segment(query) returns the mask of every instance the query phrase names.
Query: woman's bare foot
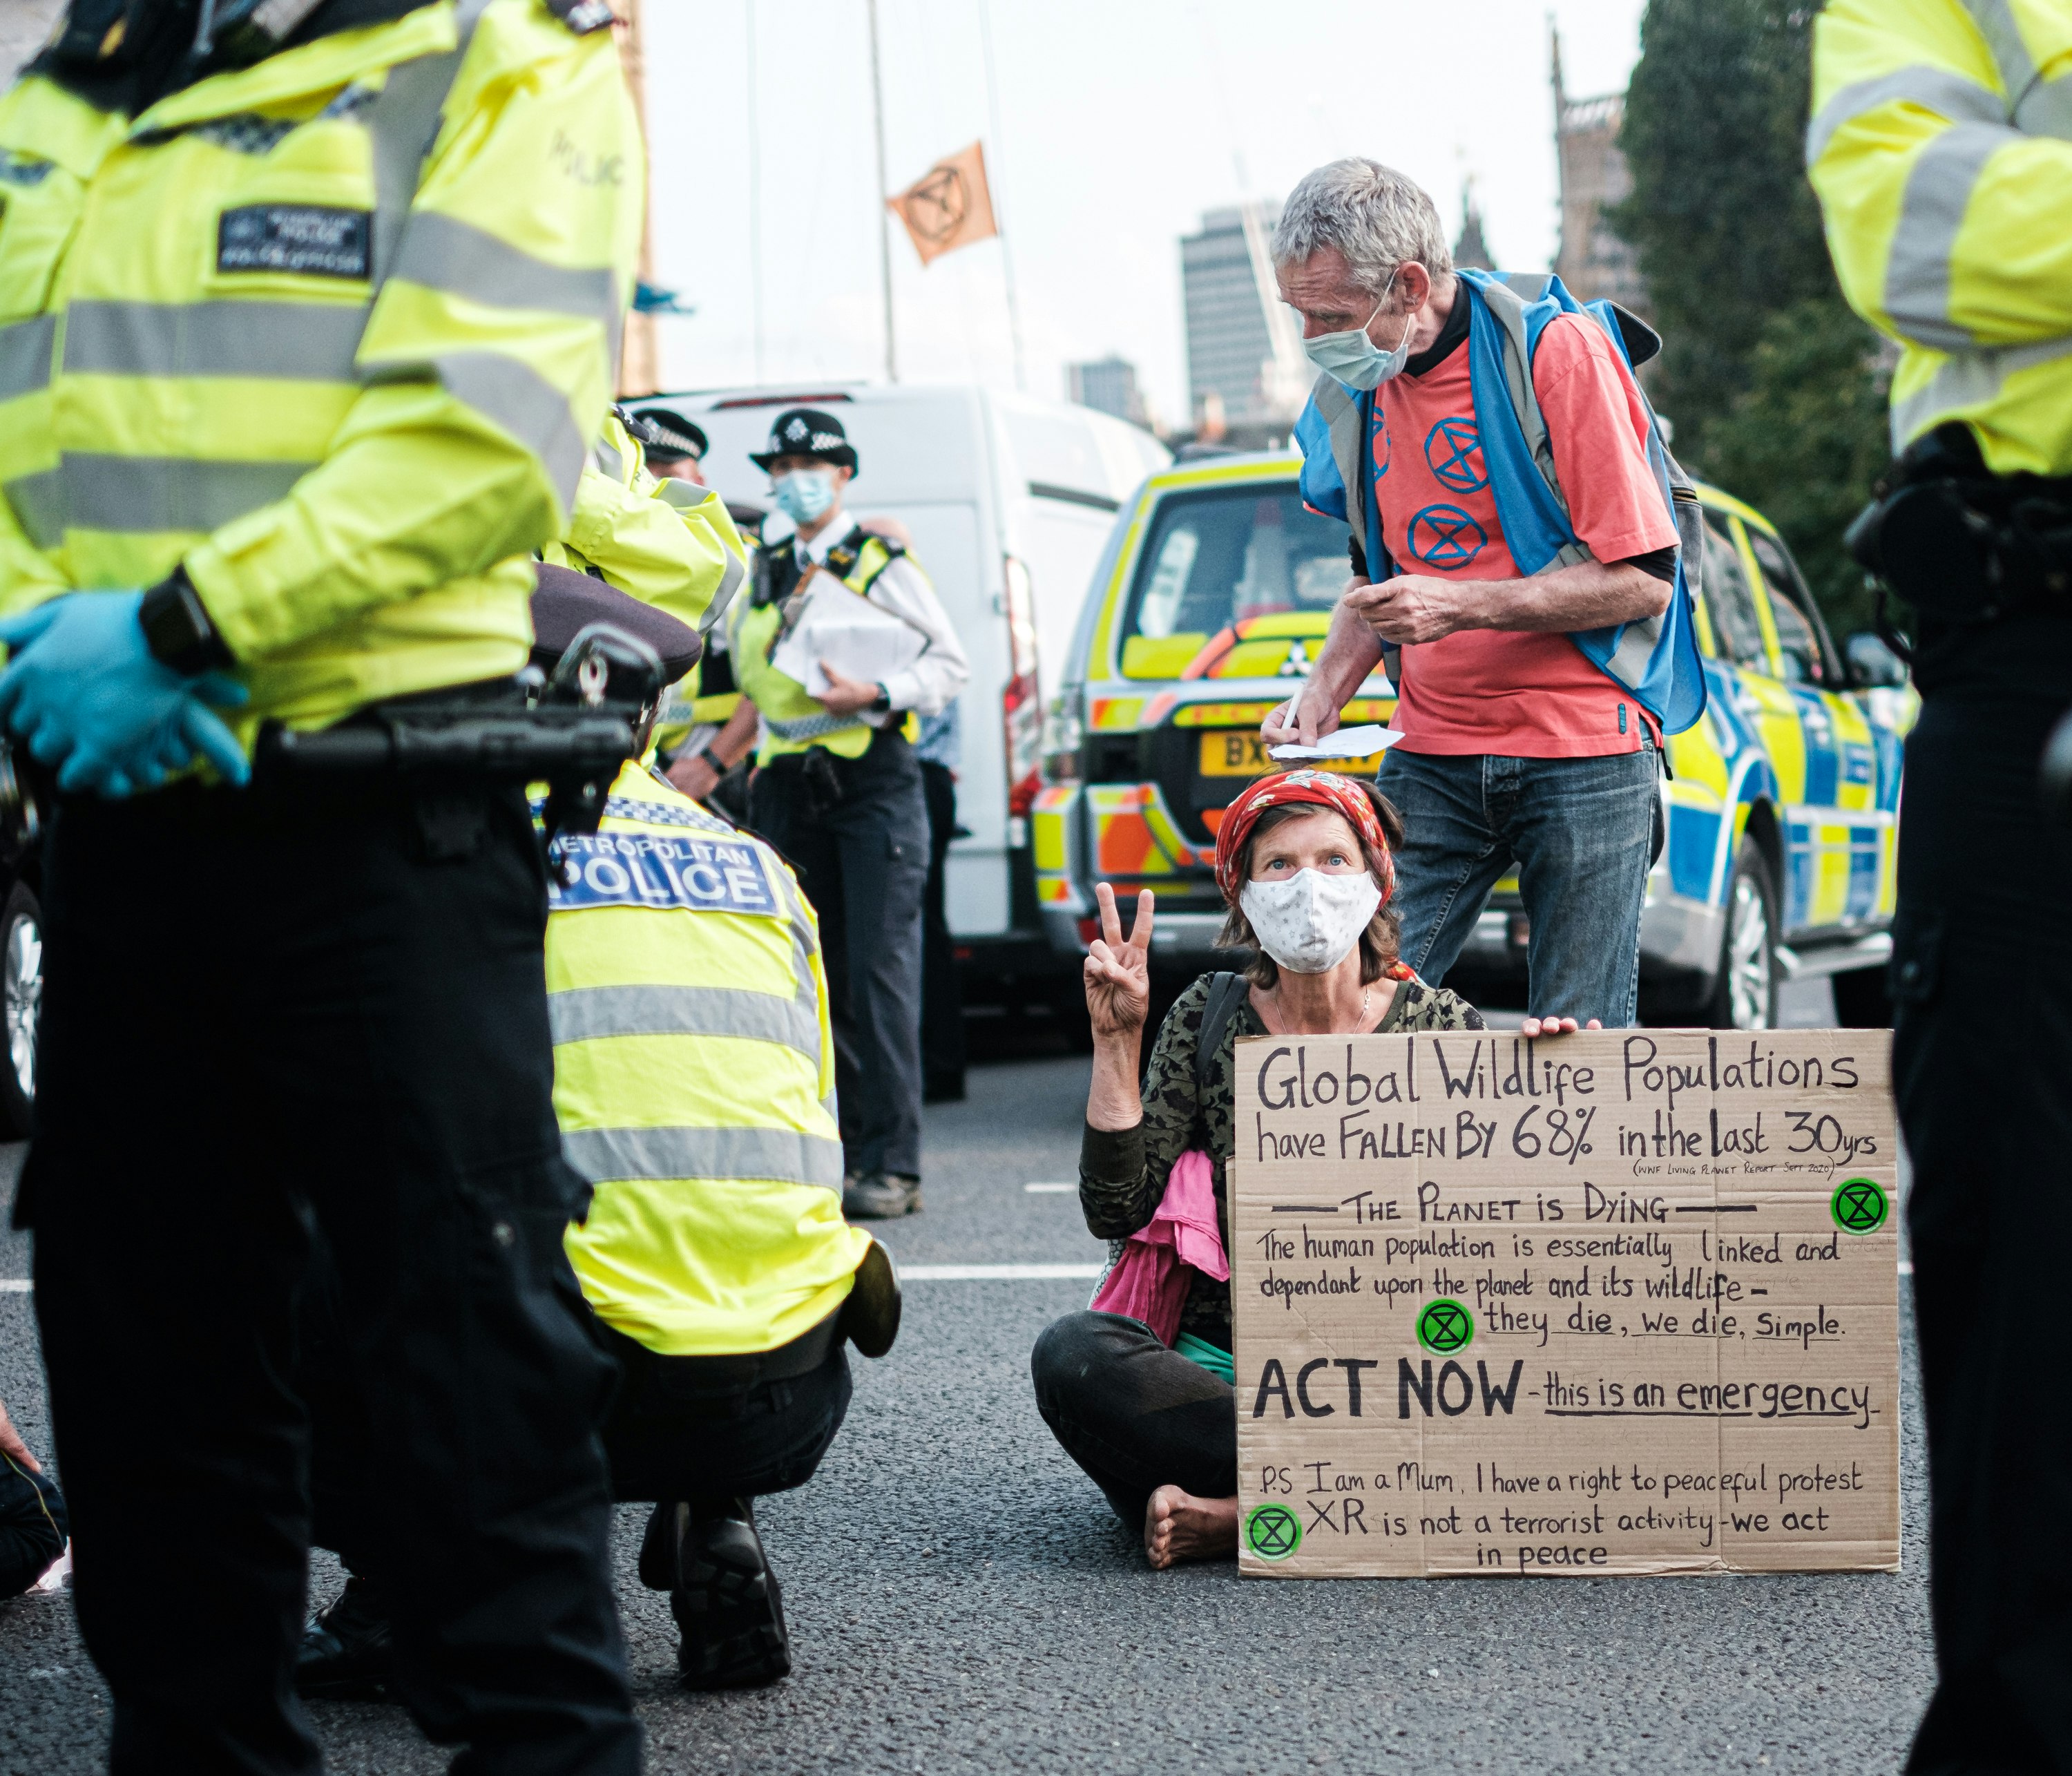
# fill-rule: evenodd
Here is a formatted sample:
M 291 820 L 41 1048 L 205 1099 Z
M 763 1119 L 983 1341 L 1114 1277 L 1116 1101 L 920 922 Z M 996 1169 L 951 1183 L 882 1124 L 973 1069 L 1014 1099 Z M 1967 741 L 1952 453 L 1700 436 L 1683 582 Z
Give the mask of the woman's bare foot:
M 1197 1498 L 1175 1485 L 1157 1488 L 1148 1502 L 1145 1524 L 1145 1546 L 1149 1562 L 1154 1569 L 1163 1569 L 1182 1560 L 1234 1557 L 1238 1551 L 1238 1498 Z

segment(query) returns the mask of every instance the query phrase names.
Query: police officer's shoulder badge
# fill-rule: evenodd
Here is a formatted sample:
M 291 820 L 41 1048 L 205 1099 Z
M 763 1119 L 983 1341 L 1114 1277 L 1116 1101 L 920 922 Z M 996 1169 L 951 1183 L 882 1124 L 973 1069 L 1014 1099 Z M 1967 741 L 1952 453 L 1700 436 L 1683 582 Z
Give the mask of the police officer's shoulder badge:
M 610 27 L 615 21 L 615 13 L 606 0 L 544 0 L 549 10 L 572 34 L 586 35 Z

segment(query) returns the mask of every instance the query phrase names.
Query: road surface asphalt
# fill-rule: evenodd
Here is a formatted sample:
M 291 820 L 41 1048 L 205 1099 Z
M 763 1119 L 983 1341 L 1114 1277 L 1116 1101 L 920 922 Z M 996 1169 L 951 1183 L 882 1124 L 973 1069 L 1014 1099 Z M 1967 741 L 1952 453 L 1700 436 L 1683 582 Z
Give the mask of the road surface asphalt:
M 856 1363 L 857 1396 L 846 1426 L 815 1481 L 760 1510 L 794 1638 L 795 1675 L 771 1690 L 708 1698 L 678 1690 L 667 1598 L 639 1588 L 632 1568 L 644 1507 L 621 1508 L 615 1552 L 635 1692 L 656 1772 L 989 1771 L 1895 1771 L 1933 1679 L 1923 1562 L 1924 1489 L 1909 1297 L 1903 1281 L 1905 1571 L 1895 1575 L 1309 1584 L 1240 1581 L 1232 1564 L 1156 1572 L 1046 1433 L 1030 1398 L 1026 1354 L 1042 1326 L 1087 1300 L 1082 1278 L 928 1280 L 910 1282 L 906 1330 L 887 1360 Z M 926 1214 L 882 1231 L 906 1267 L 1093 1263 L 1103 1249 L 1084 1232 L 1074 1195 L 1023 1187 L 1075 1178 L 1087 1063 L 1061 1056 L 976 1067 L 967 1101 L 929 1112 Z M 0 1604 L 0 1776 L 66 1776 L 102 1767 L 109 1701 L 60 1594 Z M 401 1776 L 444 1768 L 397 1708 L 333 1703 L 311 1710 L 333 1770 Z M 31 1295 L 0 1285 L 0 1393 L 33 1448 L 49 1454 Z M 27 1238 L 0 1233 L 0 1280 L 27 1274 Z M 336 1587 L 335 1566 L 319 1556 L 312 1582 L 320 1599 Z M 1824 1022 L 1824 1005 L 1800 996 L 1790 1022 Z M 167 1634 L 180 1632 L 181 1599 L 162 1597 Z

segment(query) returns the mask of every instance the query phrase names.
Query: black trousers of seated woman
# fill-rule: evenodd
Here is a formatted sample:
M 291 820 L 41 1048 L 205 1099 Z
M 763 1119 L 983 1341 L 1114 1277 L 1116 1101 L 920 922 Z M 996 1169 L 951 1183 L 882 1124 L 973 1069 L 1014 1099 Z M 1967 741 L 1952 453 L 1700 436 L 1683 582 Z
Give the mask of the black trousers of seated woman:
M 1166 1346 L 1141 1322 L 1119 1315 L 1083 1310 L 1055 1322 L 1041 1334 L 1031 1355 L 1031 1371 L 1039 1412 L 1067 1453 L 1095 1481 L 1127 1527 L 1141 1532 L 1150 1495 L 1159 1486 L 1176 1485 L 1198 1498 L 1227 1498 L 1237 1491 L 1235 1399 L 1232 1386 Z

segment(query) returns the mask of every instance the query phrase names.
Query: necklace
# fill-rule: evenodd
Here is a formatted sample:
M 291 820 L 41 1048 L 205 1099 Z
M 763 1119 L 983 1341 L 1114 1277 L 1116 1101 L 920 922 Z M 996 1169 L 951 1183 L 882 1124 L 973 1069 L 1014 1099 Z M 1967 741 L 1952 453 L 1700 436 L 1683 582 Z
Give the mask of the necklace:
M 1371 987 L 1363 987 L 1362 1001 L 1356 1019 L 1356 1025 L 1364 1026 L 1371 1003 Z M 1285 1022 L 1276 1000 L 1272 1001 L 1274 1022 L 1283 1026 L 1272 1031 L 1276 1034 L 1293 1034 L 1285 1028 Z

